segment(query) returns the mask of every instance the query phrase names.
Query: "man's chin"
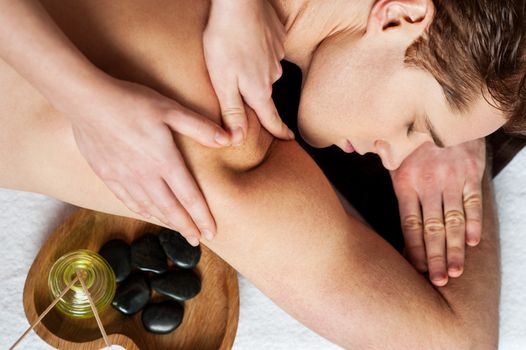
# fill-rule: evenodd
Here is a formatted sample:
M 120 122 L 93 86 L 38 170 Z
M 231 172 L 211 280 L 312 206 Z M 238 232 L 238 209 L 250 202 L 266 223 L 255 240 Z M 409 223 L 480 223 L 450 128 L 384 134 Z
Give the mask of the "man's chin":
M 328 147 L 332 145 L 330 142 L 325 141 L 324 142 L 320 136 L 321 135 L 316 135 L 311 132 L 309 132 L 308 128 L 305 128 L 304 124 L 299 122 L 298 127 L 299 133 L 303 140 L 311 146 L 317 148 L 323 148 Z

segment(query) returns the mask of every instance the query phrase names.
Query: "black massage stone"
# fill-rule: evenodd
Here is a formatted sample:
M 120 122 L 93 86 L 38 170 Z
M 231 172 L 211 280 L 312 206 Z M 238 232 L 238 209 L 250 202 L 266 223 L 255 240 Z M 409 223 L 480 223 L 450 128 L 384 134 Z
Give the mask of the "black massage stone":
M 192 270 L 172 270 L 162 274 L 153 276 L 151 282 L 152 289 L 161 294 L 172 298 L 178 301 L 184 301 L 194 297 L 201 291 L 201 283 L 197 274 Z
M 168 270 L 167 258 L 157 236 L 153 234 L 145 234 L 132 242 L 131 249 L 131 259 L 132 265 L 143 271 L 156 273 L 160 274 Z
M 112 302 L 112 306 L 125 315 L 133 315 L 142 309 L 150 300 L 151 292 L 146 274 L 142 272 L 136 272 L 132 274 L 118 286 L 117 290 Z
M 182 305 L 175 301 L 170 300 L 167 300 L 156 303 L 151 303 L 146 306 L 142 313 L 142 323 L 146 330 L 153 333 L 164 334 L 174 331 L 181 323 L 184 315 L 184 309 Z
M 201 250 L 199 246 L 195 247 L 189 244 L 181 234 L 175 231 L 168 229 L 164 229 L 159 235 L 160 242 L 167 256 L 173 261 L 175 265 L 181 268 L 188 269 L 195 268 L 201 258 Z
M 107 241 L 104 245 L 100 250 L 99 253 L 109 264 L 113 270 L 116 278 L 116 282 L 119 283 L 126 279 L 131 271 L 130 247 L 127 243 L 122 240 L 118 239 Z

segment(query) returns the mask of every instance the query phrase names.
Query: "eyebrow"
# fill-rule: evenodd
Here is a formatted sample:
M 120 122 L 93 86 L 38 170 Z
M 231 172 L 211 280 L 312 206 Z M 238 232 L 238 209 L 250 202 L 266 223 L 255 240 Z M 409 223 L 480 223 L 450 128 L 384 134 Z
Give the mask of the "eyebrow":
M 445 148 L 444 142 L 441 139 L 437 134 L 435 129 L 431 123 L 431 122 L 427 114 L 424 114 L 424 116 L 426 128 L 429 132 L 434 142 L 437 146 L 441 148 Z

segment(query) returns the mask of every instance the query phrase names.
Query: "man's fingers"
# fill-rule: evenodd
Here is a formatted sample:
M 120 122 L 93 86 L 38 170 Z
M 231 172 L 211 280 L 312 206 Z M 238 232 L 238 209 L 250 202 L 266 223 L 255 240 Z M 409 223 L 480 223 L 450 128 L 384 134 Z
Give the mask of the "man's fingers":
M 228 90 L 222 87 L 216 89 L 216 93 L 219 99 L 220 106 L 221 110 L 222 120 L 227 129 L 230 131 L 232 144 L 236 146 L 243 143 L 247 133 L 247 118 L 243 100 L 237 86 L 233 86 Z
M 219 147 L 228 146 L 230 143 L 230 138 L 227 132 L 224 130 L 217 124 L 211 120 L 201 115 L 183 107 L 170 113 L 164 121 L 175 131 L 189 137 L 205 146 L 212 147 Z
M 200 232 L 204 235 L 206 239 L 211 240 L 215 234 L 216 230 L 216 225 L 205 199 L 194 178 L 187 168 L 181 155 L 178 150 L 174 149 L 173 155 L 170 159 L 171 165 L 163 173 L 164 179 L 166 183 L 176 196 L 178 200 L 190 215 Z
M 405 241 L 405 248 L 410 261 L 420 273 L 427 271 L 427 266 L 425 246 L 423 235 L 423 230 L 421 210 L 417 195 L 414 191 L 407 189 L 407 190 L 399 194 L 398 197 L 400 216 L 402 224 L 402 229 Z
M 481 238 L 482 222 L 482 195 L 480 182 L 468 179 L 464 188 L 463 199 L 464 209 L 466 217 L 466 241 L 469 246 L 475 246 L 479 244 Z
M 426 247 L 429 275 L 430 279 L 435 286 L 443 286 L 448 283 L 448 278 L 446 260 L 446 237 L 445 228 L 443 220 L 442 204 L 442 200 L 441 196 L 435 193 L 429 197 L 424 197 L 421 201 L 423 210 L 424 224 L 424 239 Z
M 449 277 L 458 277 L 463 273 L 465 256 L 465 220 L 462 199 L 462 195 L 460 189 L 453 189 L 444 191 L 444 218 L 446 233 L 447 259 L 448 273 Z
M 279 55 L 280 56 L 275 56 L 276 60 L 275 61 L 275 67 L 271 75 L 272 81 L 272 83 L 274 83 L 281 78 L 281 77 L 283 73 L 283 69 L 280 60 L 281 62 L 282 56 L 281 58 L 281 53 L 275 52 L 275 55 Z
M 276 137 L 286 140 L 290 140 L 294 139 L 294 135 L 290 129 L 287 126 L 281 119 L 276 108 L 271 96 L 269 96 L 262 100 L 258 100 L 247 97 L 247 101 L 254 110 L 258 117 L 262 125 L 272 134 Z

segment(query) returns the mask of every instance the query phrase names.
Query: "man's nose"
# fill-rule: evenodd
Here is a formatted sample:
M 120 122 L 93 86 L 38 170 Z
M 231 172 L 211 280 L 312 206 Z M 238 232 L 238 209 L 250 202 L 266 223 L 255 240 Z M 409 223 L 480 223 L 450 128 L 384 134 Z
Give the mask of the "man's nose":
M 382 161 L 383 166 L 388 170 L 392 171 L 398 169 L 403 161 L 407 157 L 417 148 L 413 145 L 408 144 L 401 147 L 396 147 L 396 149 L 387 142 L 382 140 L 375 141 L 375 144 L 377 153 L 380 157 Z

